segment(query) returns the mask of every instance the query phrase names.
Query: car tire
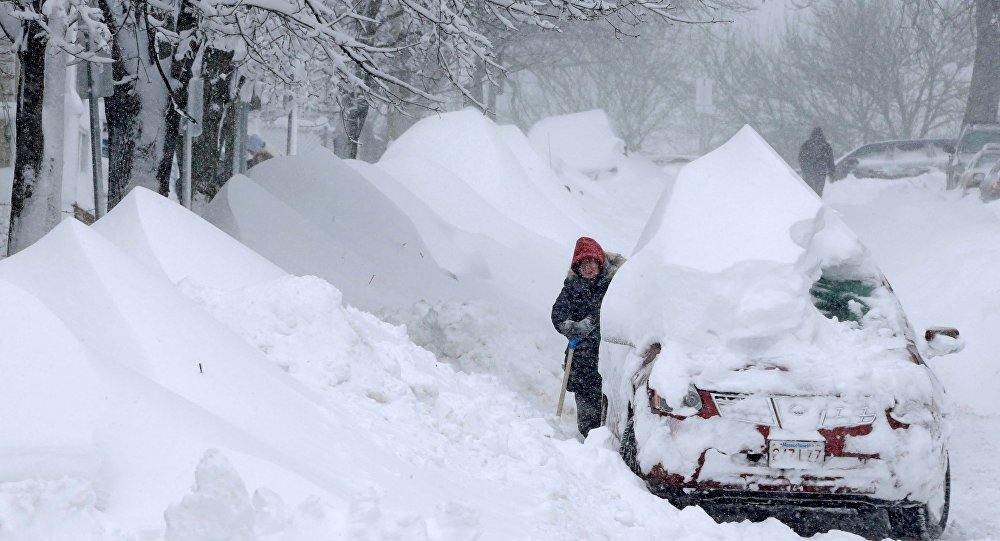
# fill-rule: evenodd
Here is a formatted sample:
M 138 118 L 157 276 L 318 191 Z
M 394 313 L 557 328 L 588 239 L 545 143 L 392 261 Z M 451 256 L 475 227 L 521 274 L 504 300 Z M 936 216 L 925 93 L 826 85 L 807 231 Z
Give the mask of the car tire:
M 935 539 L 941 535 L 946 527 L 950 508 L 950 460 L 946 468 L 944 483 L 944 502 L 940 517 L 933 517 L 927 505 L 923 505 L 903 507 L 893 507 L 888 509 L 888 516 L 891 529 L 891 538 L 908 541 L 925 541 Z
M 642 478 L 643 476 L 637 460 L 637 444 L 635 436 L 633 416 L 630 411 L 626 424 L 625 429 L 622 434 L 620 445 L 619 452 L 626 466 L 636 475 Z

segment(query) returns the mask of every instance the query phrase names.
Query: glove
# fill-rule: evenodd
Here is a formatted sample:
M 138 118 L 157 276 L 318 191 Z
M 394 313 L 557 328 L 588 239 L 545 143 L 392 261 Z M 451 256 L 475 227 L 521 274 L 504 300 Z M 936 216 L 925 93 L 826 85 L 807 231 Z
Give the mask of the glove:
M 589 316 L 580 321 L 576 321 L 566 320 L 561 323 L 559 327 L 560 332 L 572 340 L 573 339 L 579 340 L 584 338 L 592 332 L 594 328 L 591 318 Z
M 594 324 L 589 316 L 584 319 L 576 323 L 575 329 L 576 333 L 575 335 L 581 338 L 588 336 L 594 329 Z

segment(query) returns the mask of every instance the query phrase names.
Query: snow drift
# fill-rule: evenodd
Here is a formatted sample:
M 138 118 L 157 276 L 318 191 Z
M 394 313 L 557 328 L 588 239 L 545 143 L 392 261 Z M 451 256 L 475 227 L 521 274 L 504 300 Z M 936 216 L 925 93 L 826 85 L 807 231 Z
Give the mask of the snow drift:
M 613 131 L 606 113 L 601 109 L 550 117 L 540 120 L 532 126 L 528 133 L 528 138 L 534 150 L 556 170 L 565 169 L 593 176 L 597 176 L 615 169 L 625 156 L 625 144 Z

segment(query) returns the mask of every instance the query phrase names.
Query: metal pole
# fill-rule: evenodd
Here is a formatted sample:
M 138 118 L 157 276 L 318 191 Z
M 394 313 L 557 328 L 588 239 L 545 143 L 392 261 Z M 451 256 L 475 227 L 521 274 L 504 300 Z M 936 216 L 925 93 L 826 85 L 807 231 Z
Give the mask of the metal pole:
M 99 219 L 106 214 L 107 199 L 104 192 L 102 164 L 101 134 L 99 112 L 99 103 L 94 91 L 93 62 L 86 62 L 87 73 L 90 126 L 90 135 L 92 159 L 92 168 L 95 214 L 95 218 Z
M 249 104 L 239 101 L 236 105 L 237 114 L 236 119 L 236 127 L 233 157 L 234 159 L 233 174 L 240 173 L 245 173 L 247 169 L 247 134 L 248 122 Z
M 184 130 L 184 139 L 182 167 L 183 182 L 182 204 L 186 209 L 192 210 L 192 180 L 191 176 L 192 162 L 192 137 L 190 129 L 190 123 L 185 121 L 183 126 Z
M 291 156 L 297 154 L 298 136 L 298 105 L 297 100 L 293 97 L 291 101 L 291 111 L 289 112 L 288 123 L 288 131 L 286 145 L 286 155 Z

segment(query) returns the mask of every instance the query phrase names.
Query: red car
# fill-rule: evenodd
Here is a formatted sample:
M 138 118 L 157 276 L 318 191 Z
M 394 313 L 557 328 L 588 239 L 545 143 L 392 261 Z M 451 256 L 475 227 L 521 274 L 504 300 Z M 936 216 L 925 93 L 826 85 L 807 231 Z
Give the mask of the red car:
M 725 361 L 726 370 L 698 374 L 690 381 L 656 378 L 657 368 L 690 362 L 711 363 L 719 351 L 705 351 L 703 358 L 692 357 L 691 348 L 666 348 L 658 342 L 631 347 L 602 343 L 601 366 L 608 403 L 606 421 L 626 465 L 646 482 L 649 489 L 677 506 L 700 505 L 718 520 L 759 520 L 773 515 L 801 527 L 803 512 L 831 510 L 864 526 L 881 521 L 893 538 L 926 539 L 942 533 L 948 519 L 950 474 L 946 439 L 942 427 L 943 389 L 919 352 L 913 332 L 890 287 L 881 275 L 864 278 L 818 280 L 809 293 L 814 307 L 833 322 L 845 325 L 844 333 L 864 332 L 866 325 L 879 327 L 885 349 L 863 351 L 872 377 L 837 382 L 837 370 L 815 366 L 816 386 L 803 392 L 793 391 L 811 376 L 809 364 L 797 358 L 761 357 Z M 929 351 L 940 355 L 961 348 L 957 329 L 936 327 L 923 334 Z M 680 400 L 661 397 L 679 384 L 688 389 Z M 837 519 L 829 526 L 850 530 L 849 522 Z M 830 393 L 816 392 L 828 385 Z M 829 346 L 811 344 L 821 350 Z
M 939 534 L 947 524 L 950 480 L 944 390 L 923 356 L 957 352 L 964 343 L 954 328 L 934 328 L 916 336 L 895 294 L 861 241 L 753 129 L 747 125 L 722 146 L 685 166 L 655 208 L 627 263 L 617 273 L 602 303 L 600 369 L 607 406 L 605 424 L 625 463 L 656 493 L 678 506 L 699 505 L 719 520 L 778 517 L 801 533 L 837 528 L 875 536 L 922 540 Z

